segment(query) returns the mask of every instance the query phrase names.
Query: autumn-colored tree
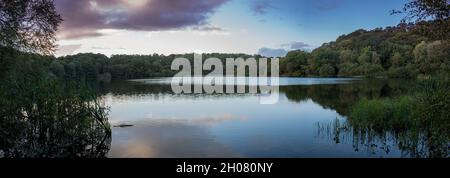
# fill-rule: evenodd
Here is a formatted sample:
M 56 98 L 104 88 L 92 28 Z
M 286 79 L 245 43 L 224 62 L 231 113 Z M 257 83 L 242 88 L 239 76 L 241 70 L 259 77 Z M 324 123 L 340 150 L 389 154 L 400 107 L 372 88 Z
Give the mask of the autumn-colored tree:
M 429 36 L 433 38 L 444 40 L 448 40 L 450 32 L 450 18 L 449 20 L 450 12 L 450 0 L 409 0 L 404 6 L 401 10 L 393 10 L 391 14 L 405 14 L 404 18 L 402 19 L 402 23 L 406 23 L 413 22 L 420 25 L 419 30 L 425 33 Z M 435 23 L 426 23 L 424 22 L 429 20 L 435 21 Z

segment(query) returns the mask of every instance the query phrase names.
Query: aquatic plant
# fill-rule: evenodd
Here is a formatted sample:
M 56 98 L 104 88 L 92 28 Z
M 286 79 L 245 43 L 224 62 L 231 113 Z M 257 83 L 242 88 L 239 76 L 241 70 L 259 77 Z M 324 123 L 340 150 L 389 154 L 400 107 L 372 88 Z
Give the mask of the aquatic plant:
M 426 79 L 428 80 L 418 81 L 415 87 L 411 88 L 409 94 L 395 98 L 375 99 L 362 99 L 351 108 L 347 120 L 341 121 L 337 119 L 331 123 L 325 124 L 318 124 L 319 134 L 326 132 L 329 138 L 339 143 L 344 139 L 351 137 L 353 142 L 353 148 L 357 151 L 364 147 L 371 152 L 376 152 L 377 148 L 387 153 L 389 153 L 391 147 L 398 147 L 402 152 L 402 156 L 407 157 L 425 157 L 436 158 L 449 157 L 450 137 L 450 101 L 450 86 L 448 80 L 432 79 Z

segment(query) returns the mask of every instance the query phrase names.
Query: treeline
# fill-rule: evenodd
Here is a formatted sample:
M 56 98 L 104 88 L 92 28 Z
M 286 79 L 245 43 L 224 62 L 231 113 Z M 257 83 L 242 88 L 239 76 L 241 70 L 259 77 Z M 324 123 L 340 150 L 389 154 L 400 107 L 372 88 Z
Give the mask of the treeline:
M 434 75 L 439 75 L 448 78 L 450 74 L 450 43 L 448 39 L 444 40 L 430 37 L 423 35 L 423 26 L 402 24 L 396 27 L 380 28 L 368 31 L 364 30 L 358 30 L 350 34 L 341 36 L 334 42 L 326 43 L 311 52 L 303 51 L 291 51 L 284 57 L 280 59 L 280 75 L 296 77 L 313 76 L 355 76 L 401 78 L 427 78 Z M 35 71 L 37 64 L 51 76 L 69 80 L 87 79 L 88 80 L 109 81 L 113 79 L 130 79 L 174 76 L 178 71 L 171 70 L 172 61 L 178 57 L 183 57 L 193 61 L 194 54 L 168 55 L 115 55 L 108 57 L 102 54 L 85 53 L 60 57 L 49 56 L 20 52 L 11 48 L 1 47 L 0 52 L 0 76 L 7 69 L 15 69 L 7 67 L 19 61 L 25 63 L 20 67 L 34 65 Z M 223 60 L 227 58 L 253 58 L 258 59 L 263 57 L 258 55 L 210 53 L 212 54 L 203 54 L 203 59 L 214 57 Z
M 98 79 L 99 80 L 104 81 L 112 79 L 132 79 L 158 77 L 173 77 L 178 71 L 171 70 L 172 61 L 176 58 L 181 57 L 189 59 L 193 65 L 194 54 L 170 55 L 161 55 L 157 54 L 149 55 L 114 55 L 109 58 L 107 56 L 100 54 L 93 54 L 88 53 L 84 54 L 80 54 L 62 57 L 53 60 L 50 66 L 50 71 L 56 75 L 71 79 L 76 78 Z M 209 54 L 203 54 L 203 60 L 213 57 L 223 60 L 227 58 L 235 58 L 242 57 L 246 59 L 251 57 L 258 58 L 262 56 L 254 56 L 243 54 L 227 54 L 211 53 Z
M 379 28 L 368 31 L 363 29 L 338 37 L 335 42 L 326 43 L 311 52 L 298 50 L 290 52 L 280 60 L 280 75 L 296 77 L 315 76 L 355 76 L 401 78 L 427 78 L 434 75 L 439 75 L 448 78 L 450 73 L 450 43 L 448 39 L 436 38 L 426 35 L 428 27 L 432 27 L 434 22 L 422 22 L 418 24 L 401 24 L 395 27 Z M 78 78 L 96 79 L 103 81 L 114 79 L 129 79 L 159 77 L 170 77 L 176 74 L 170 67 L 173 60 L 178 57 L 188 58 L 192 63 L 194 54 L 170 55 L 114 55 L 110 57 L 100 54 L 87 53 L 55 58 L 50 65 L 50 71 L 57 76 L 62 76 L 69 79 Z M 258 55 L 210 53 L 203 55 L 203 59 L 214 57 L 221 59 L 242 57 L 246 59 L 252 57 L 257 59 L 263 57 Z
M 433 22 L 424 22 L 416 25 L 408 24 L 401 24 L 395 27 L 379 28 L 368 31 L 361 29 L 349 34 L 338 37 L 336 41 L 324 44 L 311 52 L 301 51 L 293 51 L 288 53 L 280 62 L 281 76 L 357 76 L 376 77 L 380 76 L 394 78 L 407 78 L 428 77 L 434 75 L 444 75 L 448 76 L 450 72 L 450 44 L 448 39 L 433 38 L 425 34 L 428 26 L 433 26 Z
M 191 68 L 194 64 L 194 54 L 164 55 L 155 54 L 151 55 L 115 55 L 108 57 L 102 54 L 82 53 L 74 55 L 70 55 L 61 57 L 47 56 L 36 54 L 20 52 L 10 48 L 0 48 L 0 60 L 1 68 L 4 72 L 8 70 L 13 71 L 23 67 L 32 66 L 33 70 L 40 70 L 45 71 L 51 76 L 67 80 L 88 80 L 109 81 L 113 79 L 133 79 L 159 77 L 171 77 L 180 71 L 171 70 L 171 65 L 173 60 L 180 57 L 185 58 L 191 61 Z M 263 57 L 258 55 L 238 54 L 208 53 L 210 54 L 202 54 L 202 59 L 205 60 L 212 57 L 220 59 L 224 65 L 227 58 L 242 58 L 246 59 L 253 58 L 257 60 Z M 207 74 L 210 72 L 205 70 L 203 73 Z M 16 64 L 23 63 L 20 65 Z

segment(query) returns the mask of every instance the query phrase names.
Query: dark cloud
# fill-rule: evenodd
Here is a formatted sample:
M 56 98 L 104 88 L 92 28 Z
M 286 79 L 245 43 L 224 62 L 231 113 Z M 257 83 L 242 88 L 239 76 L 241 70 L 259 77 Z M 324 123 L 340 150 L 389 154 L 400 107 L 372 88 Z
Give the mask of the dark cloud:
M 280 48 L 280 49 L 264 48 L 260 48 L 258 52 L 258 54 L 266 57 L 282 57 L 286 55 L 287 54 L 287 50 Z
M 255 14 L 260 15 L 266 14 L 269 9 L 272 8 L 273 8 L 273 1 L 271 0 L 252 0 L 251 3 L 251 9 Z
M 176 29 L 206 24 L 208 18 L 213 11 L 229 0 L 136 0 L 131 1 L 121 0 L 56 0 L 56 6 L 58 10 L 62 15 L 64 19 L 59 35 L 63 38 L 70 38 L 89 37 L 102 35 L 96 30 L 103 29 L 145 30 L 150 31 Z

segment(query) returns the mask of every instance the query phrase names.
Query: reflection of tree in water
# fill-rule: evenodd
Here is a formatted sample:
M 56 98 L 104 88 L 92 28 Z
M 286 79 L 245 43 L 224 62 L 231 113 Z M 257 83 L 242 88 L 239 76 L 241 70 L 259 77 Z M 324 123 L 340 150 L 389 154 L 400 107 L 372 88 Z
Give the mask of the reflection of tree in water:
M 326 108 L 336 110 L 340 115 L 348 115 L 348 108 L 357 102 L 361 98 L 379 98 L 396 96 L 404 92 L 409 85 L 408 81 L 388 80 L 360 80 L 362 81 L 353 82 L 349 84 L 304 85 L 290 86 L 280 86 L 280 90 L 281 94 L 285 94 L 290 101 L 300 102 L 310 99 Z M 129 97 L 134 96 L 138 97 L 151 94 L 156 95 L 174 95 L 170 85 L 164 84 L 145 84 L 137 82 L 123 81 L 116 81 L 108 84 L 101 84 L 96 86 L 98 91 L 103 94 L 109 93 L 115 96 L 120 96 Z M 180 94 L 178 97 L 212 97 L 239 97 L 253 95 L 251 94 L 205 94 Z
M 245 93 L 214 93 L 212 94 L 204 92 L 202 93 L 183 93 L 177 94 L 172 91 L 171 85 L 165 84 L 149 84 L 131 81 L 114 81 L 110 83 L 100 83 L 95 86 L 98 93 L 105 95 L 110 94 L 116 98 L 128 99 L 131 98 L 139 98 L 147 96 L 151 96 L 157 99 L 161 99 L 165 97 L 175 96 L 178 98 L 190 98 L 188 99 L 203 98 L 239 98 L 249 96 L 255 96 L 259 94 L 250 93 L 247 85 Z M 235 91 L 237 90 L 235 85 Z
M 310 99 L 319 104 L 325 108 L 329 108 L 337 111 L 341 115 L 348 115 L 350 108 L 362 98 L 366 98 L 370 99 L 397 96 L 405 92 L 406 89 L 411 85 L 410 82 L 402 80 L 363 80 L 348 84 L 321 85 L 299 86 L 286 86 L 280 88 L 281 93 L 285 93 L 287 98 L 292 101 L 298 102 Z
M 115 96 L 126 95 L 136 95 L 157 94 L 173 94 L 171 87 L 171 85 L 155 84 L 151 85 L 149 84 L 145 84 L 137 82 L 127 81 L 114 81 L 110 83 L 99 83 L 95 86 L 98 93 L 105 94 L 110 93 Z
M 54 80 L 30 76 L 21 76 L 23 77 L 2 80 L 0 88 L 0 157 L 104 157 L 109 150 L 111 139 L 111 133 L 107 118 L 106 108 L 101 105 L 93 94 L 84 88 L 77 85 L 63 84 Z
M 337 119 L 329 123 L 317 123 L 316 127 L 317 135 L 324 137 L 324 136 L 331 140 L 337 144 L 351 142 L 355 151 L 366 151 L 374 155 L 378 152 L 389 154 L 392 149 L 398 149 L 402 152 L 402 157 L 425 158 L 434 157 L 448 157 L 448 151 L 449 145 L 448 139 L 443 136 L 447 133 L 430 133 L 434 128 L 429 128 L 420 130 L 412 129 L 391 129 L 391 127 L 387 126 L 383 129 L 375 129 L 367 125 L 364 125 L 360 123 L 355 123 L 350 120 L 341 120 Z M 440 140 L 430 139 L 430 134 L 441 134 Z
M 325 137 L 330 140 L 337 144 L 344 143 L 352 143 L 355 152 L 365 151 L 374 155 L 380 152 L 387 154 L 389 154 L 392 148 L 396 146 L 395 136 L 388 132 L 375 132 L 374 130 L 355 127 L 352 126 L 347 120 L 336 119 L 328 123 L 316 123 L 316 132 L 321 138 Z
M 398 90 L 390 85 L 382 85 L 382 87 L 374 87 L 381 89 L 379 96 L 375 95 L 361 96 L 356 100 L 346 105 L 351 106 L 346 109 L 349 114 L 342 114 L 348 119 L 337 119 L 327 123 L 318 123 L 316 127 L 317 134 L 330 140 L 336 143 L 352 143 L 356 152 L 365 149 L 376 156 L 379 152 L 387 154 L 394 149 L 400 150 L 403 157 L 448 157 L 450 145 L 449 119 L 449 113 L 448 113 L 450 98 L 448 93 L 450 86 L 448 82 L 435 80 L 428 81 L 418 82 L 414 85 L 410 86 L 411 90 L 399 97 L 391 94 L 389 94 Z M 345 97 L 335 97 L 343 99 L 341 102 L 353 100 L 345 100 Z

